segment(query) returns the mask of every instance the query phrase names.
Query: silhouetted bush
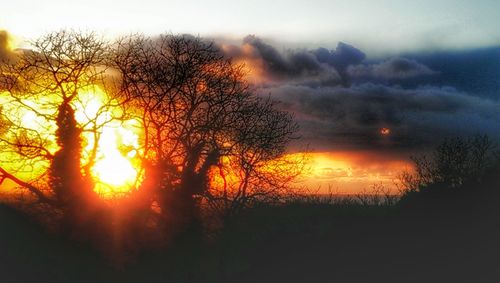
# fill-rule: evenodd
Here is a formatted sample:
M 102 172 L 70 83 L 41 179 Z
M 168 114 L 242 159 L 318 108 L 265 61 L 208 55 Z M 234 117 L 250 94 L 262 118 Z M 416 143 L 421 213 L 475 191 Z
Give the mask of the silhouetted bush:
M 403 188 L 407 192 L 421 192 L 431 187 L 439 187 L 443 189 L 456 189 L 461 187 L 468 182 L 480 182 L 490 168 L 494 166 L 497 161 L 495 157 L 495 146 L 489 137 L 484 135 L 467 138 L 463 138 L 459 137 L 451 139 L 446 139 L 429 155 L 412 156 L 411 158 L 415 166 L 415 173 L 405 172 L 401 177 Z
M 444 202 L 449 202 L 453 199 L 465 197 L 470 198 L 473 194 L 482 195 L 491 193 L 492 192 L 484 192 L 491 189 L 495 186 L 492 182 L 498 174 L 500 161 L 496 147 L 492 140 L 487 135 L 478 135 L 466 138 L 459 137 L 445 140 L 429 155 L 415 156 L 411 157 L 415 166 L 415 173 L 405 172 L 401 174 L 400 178 L 402 186 L 402 196 L 401 203 L 404 204 L 412 203 L 418 199 L 425 199 L 426 205 L 430 205 L 433 203 L 444 205 Z

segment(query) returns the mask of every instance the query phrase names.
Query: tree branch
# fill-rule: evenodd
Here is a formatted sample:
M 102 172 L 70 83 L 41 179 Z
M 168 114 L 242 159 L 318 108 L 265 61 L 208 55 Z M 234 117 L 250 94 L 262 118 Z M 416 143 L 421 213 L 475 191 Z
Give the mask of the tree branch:
M 41 190 L 34 186 L 33 185 L 21 180 L 13 175 L 9 173 L 4 169 L 0 166 L 0 171 L 2 180 L 9 179 L 15 183 L 27 189 L 39 198 L 40 201 L 50 204 L 55 204 L 55 201 L 49 198 L 44 194 L 43 194 Z

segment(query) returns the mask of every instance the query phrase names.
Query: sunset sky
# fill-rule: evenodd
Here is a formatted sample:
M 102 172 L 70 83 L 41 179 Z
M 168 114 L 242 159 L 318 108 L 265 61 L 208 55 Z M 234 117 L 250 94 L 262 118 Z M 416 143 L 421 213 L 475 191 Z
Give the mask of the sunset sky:
M 312 169 L 308 176 L 307 185 L 324 189 L 330 185 L 342 192 L 354 192 L 377 182 L 392 184 L 399 170 L 409 169 L 408 156 L 424 152 L 447 137 L 487 134 L 496 139 L 500 138 L 500 30 L 498 24 L 500 0 L 439 0 L 404 1 L 390 0 L 370 1 L 366 0 L 266 1 L 186 1 L 134 0 L 114 1 L 92 0 L 76 2 L 58 0 L 38 1 L 18 0 L 1 3 L 0 30 L 5 30 L 14 36 L 16 46 L 24 46 L 23 40 L 37 37 L 47 32 L 67 28 L 82 30 L 95 30 L 111 38 L 135 32 L 155 35 L 164 32 L 187 33 L 213 39 L 227 55 L 247 65 L 248 78 L 257 94 L 281 101 L 281 107 L 294 113 L 301 127 L 301 139 L 290 146 L 291 153 L 307 148 L 311 152 Z M 5 40 L 0 40 L 0 49 L 6 49 Z

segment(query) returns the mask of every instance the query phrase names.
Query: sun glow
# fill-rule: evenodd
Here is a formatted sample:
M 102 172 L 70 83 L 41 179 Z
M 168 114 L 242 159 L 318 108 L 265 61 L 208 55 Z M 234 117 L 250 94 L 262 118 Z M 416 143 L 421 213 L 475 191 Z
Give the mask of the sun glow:
M 92 176 L 96 182 L 95 191 L 99 194 L 105 197 L 114 197 L 118 194 L 126 193 L 137 187 L 141 180 L 140 167 L 140 161 L 137 155 L 140 145 L 140 139 L 142 128 L 138 122 L 132 119 L 125 120 L 117 119 L 113 119 L 113 117 L 119 117 L 123 114 L 119 108 L 106 106 L 108 98 L 106 94 L 98 88 L 93 88 L 92 90 L 82 93 L 80 101 L 76 106 L 76 119 L 82 124 L 87 124 L 89 131 L 83 133 L 84 143 L 86 144 L 82 163 L 90 162 L 94 162 L 91 171 Z M 91 128 L 96 125 L 102 128 L 95 133 Z M 90 118 L 93 122 L 88 124 Z
M 92 86 L 79 91 L 78 99 L 73 100 L 72 105 L 75 110 L 75 117 L 82 131 L 82 153 L 81 164 L 82 168 L 90 167 L 88 171 L 84 170 L 95 183 L 94 191 L 105 198 L 113 198 L 136 188 L 142 182 L 142 174 L 139 156 L 143 127 L 136 120 L 124 118 L 122 111 L 117 105 L 103 90 L 96 86 Z M 1 110 L 4 117 L 8 117 L 9 121 L 0 121 L 9 124 L 21 125 L 18 127 L 8 127 L 6 131 L 1 133 L 4 140 L 14 141 L 27 135 L 26 138 L 35 133 L 39 139 L 43 140 L 44 147 L 53 155 L 59 150 L 55 137 L 57 127 L 54 120 L 48 120 L 42 115 L 53 115 L 59 99 L 58 95 L 48 94 L 36 99 L 31 98 L 17 101 L 6 93 L 0 93 Z M 3 150 L 0 154 L 0 159 L 8 170 L 16 173 L 17 178 L 27 181 L 38 180 L 45 175 L 50 166 L 49 160 L 40 157 L 29 160 L 10 150 Z
M 127 126 L 131 125 L 123 124 L 125 125 L 112 125 L 103 127 L 103 129 L 97 147 L 97 154 L 95 163 L 91 170 L 92 174 L 98 181 L 95 191 L 106 196 L 111 194 L 128 192 L 130 189 L 134 188 L 138 180 L 139 171 L 138 166 L 138 161 L 136 157 L 136 151 L 138 147 L 138 136 Z
M 92 169 L 92 173 L 100 182 L 96 188 L 99 193 L 109 194 L 110 193 L 121 193 L 126 192 L 135 187 L 139 181 L 139 161 L 137 157 L 137 150 L 139 146 L 139 135 L 133 131 L 133 127 L 132 123 L 122 123 L 124 124 L 114 126 L 112 125 L 104 127 L 102 134 L 98 143 L 98 157 L 96 162 Z

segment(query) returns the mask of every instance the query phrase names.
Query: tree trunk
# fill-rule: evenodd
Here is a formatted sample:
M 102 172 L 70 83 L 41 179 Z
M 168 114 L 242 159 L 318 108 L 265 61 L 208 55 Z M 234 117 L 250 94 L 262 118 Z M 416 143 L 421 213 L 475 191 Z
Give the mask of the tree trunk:
M 63 229 L 68 229 L 85 221 L 88 216 L 93 199 L 91 183 L 85 180 L 80 168 L 81 156 L 81 131 L 78 127 L 75 117 L 75 113 L 69 102 L 63 102 L 59 107 L 56 122 L 57 126 L 56 137 L 57 143 L 60 148 L 55 154 L 50 169 L 50 182 L 56 195 L 57 201 L 63 212 Z

